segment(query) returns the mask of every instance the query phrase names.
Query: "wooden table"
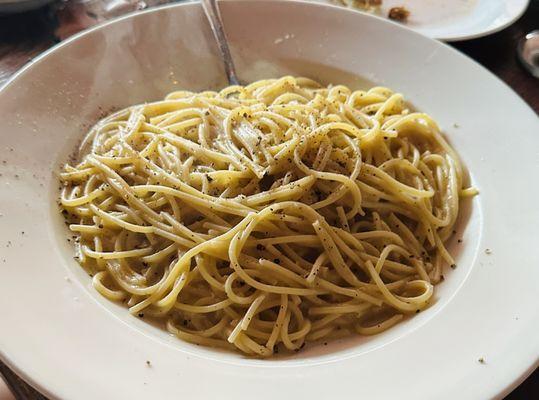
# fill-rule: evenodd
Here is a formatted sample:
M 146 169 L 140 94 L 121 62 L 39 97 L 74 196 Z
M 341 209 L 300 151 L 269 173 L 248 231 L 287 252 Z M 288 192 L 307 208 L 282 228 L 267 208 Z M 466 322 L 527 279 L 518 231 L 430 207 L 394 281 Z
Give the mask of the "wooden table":
M 539 29 L 539 0 L 531 0 L 530 7 L 522 18 L 510 27 L 496 34 L 483 38 L 452 44 L 457 49 L 466 54 L 480 63 L 504 81 L 511 87 L 539 114 L 539 80 L 529 75 L 519 63 L 516 56 L 516 45 L 519 39 L 532 30 Z M 60 20 L 63 25 L 69 19 L 69 15 L 58 15 L 57 8 L 53 6 L 14 16 L 0 16 L 0 85 L 6 80 L 17 70 L 25 64 L 32 58 L 59 41 L 56 35 Z M 47 400 L 19 379 L 16 375 L 0 362 L 0 374 L 4 375 L 17 399 Z M 505 400 L 539 399 L 539 370 L 536 370 L 531 376 L 508 396 Z

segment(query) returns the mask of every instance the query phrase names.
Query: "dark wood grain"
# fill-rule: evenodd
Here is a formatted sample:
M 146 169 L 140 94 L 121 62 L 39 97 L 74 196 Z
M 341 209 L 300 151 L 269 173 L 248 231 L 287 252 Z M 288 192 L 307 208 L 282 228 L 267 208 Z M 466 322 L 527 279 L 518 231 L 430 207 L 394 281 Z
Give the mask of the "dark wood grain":
M 516 47 L 519 40 L 528 33 L 539 28 L 539 0 L 532 0 L 526 12 L 516 23 L 502 31 L 483 38 L 452 44 L 455 48 L 466 54 L 494 73 L 514 90 L 539 114 L 539 79 L 535 78 L 525 70 L 517 58 Z
M 52 46 L 58 41 L 54 35 L 54 31 L 57 25 L 57 19 L 51 6 L 43 9 L 26 13 L 6 16 L 0 16 L 0 85 L 14 73 L 34 57 Z
M 4 378 L 4 380 L 14 396 L 16 400 L 47 400 L 47 398 L 42 395 L 25 382 L 20 378 L 4 364 L 0 360 L 0 376 Z
M 539 0 L 532 0 L 529 8 L 522 18 L 509 28 L 488 37 L 452 44 L 455 48 L 479 62 L 514 89 L 532 108 L 535 112 L 539 114 L 539 81 L 527 73 L 519 63 L 516 56 L 516 46 L 519 39 L 532 30 L 539 29 Z M 65 21 L 65 16 L 58 18 L 58 7 L 52 5 L 39 10 L 17 15 L 0 16 L 0 85 L 32 58 L 59 41 L 55 34 L 61 20 Z M 47 399 L 24 382 L 4 364 L 0 361 L 0 373 L 5 379 L 17 400 L 45 400 Z M 535 371 L 531 376 L 508 396 L 505 400 L 516 400 L 539 399 L 539 371 Z

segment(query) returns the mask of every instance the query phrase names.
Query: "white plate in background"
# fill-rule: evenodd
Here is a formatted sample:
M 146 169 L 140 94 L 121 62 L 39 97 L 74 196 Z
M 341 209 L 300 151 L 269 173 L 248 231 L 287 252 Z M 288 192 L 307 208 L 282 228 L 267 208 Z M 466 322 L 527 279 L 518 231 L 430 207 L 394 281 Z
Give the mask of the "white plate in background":
M 433 38 L 446 41 L 456 41 L 472 39 L 488 35 L 501 30 L 515 22 L 526 10 L 529 0 L 382 0 L 382 5 L 376 15 L 386 17 L 390 8 L 404 6 L 410 13 L 408 22 L 404 25 L 421 33 Z M 335 4 L 339 4 L 339 0 L 314 0 Z
M 539 175 L 539 124 L 536 114 L 508 87 L 482 67 L 446 45 L 379 18 L 319 4 L 271 0 L 242 1 L 230 0 L 220 3 L 240 78 L 247 81 L 287 74 L 304 75 L 329 83 L 344 83 L 351 86 L 386 85 L 403 94 L 415 107 L 434 116 L 463 160 L 481 194 L 467 204 L 458 228 L 462 244 L 452 243 L 458 265 L 436 289 L 436 304 L 382 334 L 366 338 L 358 337 L 308 349 L 283 359 L 259 360 L 197 346 L 179 340 L 129 314 L 125 308 L 105 300 L 94 291 L 90 279 L 77 264 L 55 202 L 58 191 L 57 171 L 88 127 L 111 109 L 158 99 L 176 88 L 199 90 L 226 86 L 216 46 L 199 3 L 190 3 L 155 9 L 125 17 L 75 36 L 34 60 L 0 90 L 0 296 L 2 307 L 0 358 L 20 375 L 52 399 L 87 400 L 120 398 L 137 399 L 313 399 L 344 398 L 409 399 L 479 399 L 502 398 L 537 366 L 539 351 L 539 309 L 537 303 L 539 280 L 537 237 L 539 185 L 533 184 Z

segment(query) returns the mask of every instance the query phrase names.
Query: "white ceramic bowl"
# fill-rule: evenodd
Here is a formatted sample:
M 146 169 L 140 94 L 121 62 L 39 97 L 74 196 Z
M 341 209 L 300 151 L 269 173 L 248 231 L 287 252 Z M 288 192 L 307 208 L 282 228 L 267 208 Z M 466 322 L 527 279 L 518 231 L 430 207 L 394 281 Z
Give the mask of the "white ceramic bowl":
M 74 37 L 35 60 L 0 90 L 0 151 L 0 302 L 1 306 L 0 357 L 32 384 L 52 398 L 73 399 L 122 398 L 137 399 L 216 398 L 255 399 L 346 398 L 480 399 L 503 396 L 537 366 L 539 349 L 537 292 L 539 281 L 537 235 L 539 186 L 534 183 L 539 175 L 538 117 L 509 88 L 477 64 L 443 44 L 386 21 L 335 7 L 287 1 L 231 1 L 221 2 L 222 13 L 242 81 L 289 74 L 309 76 L 327 83 L 344 83 L 353 86 L 386 85 L 405 94 L 415 107 L 435 117 L 471 172 L 472 181 L 482 193 L 466 206 L 458 228 L 463 244 L 452 244 L 459 267 L 446 275 L 446 281 L 437 288 L 437 301 L 431 308 L 380 335 L 368 338 L 353 338 L 273 360 L 257 360 L 187 344 L 130 315 L 125 308 L 102 299 L 92 288 L 89 278 L 72 258 L 73 252 L 56 205 L 58 169 L 88 127 L 112 109 L 157 99 L 177 88 L 196 90 L 226 86 L 215 43 L 199 4 L 192 3 L 156 9 L 117 20 Z

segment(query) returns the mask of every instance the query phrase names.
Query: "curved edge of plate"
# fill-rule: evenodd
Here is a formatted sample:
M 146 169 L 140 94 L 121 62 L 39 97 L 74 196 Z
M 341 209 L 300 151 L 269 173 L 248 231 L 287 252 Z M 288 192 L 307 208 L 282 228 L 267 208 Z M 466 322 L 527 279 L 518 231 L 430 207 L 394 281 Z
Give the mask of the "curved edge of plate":
M 468 34 L 443 36 L 437 37 L 435 39 L 442 41 L 451 43 L 464 41 L 481 38 L 487 36 L 497 33 L 507 28 L 517 22 L 524 14 L 528 8 L 531 0 L 524 0 L 518 12 L 512 17 L 503 23 L 486 30 Z

